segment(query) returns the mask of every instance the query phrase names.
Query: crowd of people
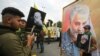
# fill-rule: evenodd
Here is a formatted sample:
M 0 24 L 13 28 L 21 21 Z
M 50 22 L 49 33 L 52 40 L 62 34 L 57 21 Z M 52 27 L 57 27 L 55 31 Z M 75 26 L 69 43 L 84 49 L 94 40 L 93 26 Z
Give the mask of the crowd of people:
M 31 51 L 33 47 L 33 43 L 36 36 L 37 38 L 37 50 L 40 47 L 41 48 L 40 53 L 43 53 L 44 51 L 44 38 L 45 34 L 42 28 L 36 35 L 34 33 L 26 31 L 25 29 L 27 22 L 24 20 L 20 18 L 24 17 L 24 14 L 19 10 L 13 7 L 8 7 L 3 9 L 1 14 L 2 16 L 2 23 L 0 25 L 0 56 L 31 56 Z M 84 8 L 77 9 L 74 9 L 70 18 L 71 18 L 71 27 L 68 31 L 70 32 L 60 33 L 62 36 L 60 36 L 60 43 L 59 45 L 60 47 L 63 42 L 61 41 L 61 37 L 62 37 L 66 35 L 67 37 L 66 36 L 67 40 L 67 43 L 66 44 L 70 45 L 69 46 L 68 50 L 66 47 L 67 53 L 66 51 L 67 55 L 68 56 L 80 56 L 80 53 L 83 56 L 91 56 L 91 53 L 92 51 L 97 49 L 96 42 L 96 41 L 93 36 L 91 32 L 90 33 L 91 27 L 90 25 L 85 25 L 86 21 L 88 18 L 85 17 L 90 14 L 88 14 L 88 10 L 85 6 L 85 11 Z M 50 44 L 50 31 L 48 34 L 48 44 Z M 83 9 L 81 10 L 85 12 L 84 13 L 78 10 L 80 10 Z M 82 16 L 83 14 L 85 16 L 83 17 Z M 83 19 L 85 20 L 81 19 L 81 18 L 85 18 Z M 83 29 L 84 31 L 82 34 Z M 63 44 L 62 47 L 64 48 Z M 91 42 L 92 44 L 89 43 Z M 81 14 L 81 17 L 80 16 Z M 81 26 L 83 27 L 80 27 Z M 88 48 L 89 47 L 91 48 Z
M 34 43 L 36 42 L 37 44 L 37 49 L 40 48 L 40 53 L 43 53 L 44 51 L 44 39 L 45 33 L 43 29 L 43 28 L 37 32 L 32 32 L 26 29 L 27 21 L 21 18 L 24 17 L 23 11 L 22 13 L 19 9 L 12 7 L 7 7 L 3 9 L 1 13 L 2 17 L 2 23 L 0 25 L 0 56 L 30 56 L 32 55 L 31 52 L 33 48 Z M 50 41 L 50 32 L 47 34 L 49 34 L 48 43 L 49 45 Z M 37 16 L 36 16 L 37 18 L 39 17 Z
M 35 37 L 34 33 L 29 32 L 25 30 L 25 29 L 27 22 L 23 19 L 20 18 L 24 17 L 24 14 L 19 10 L 13 7 L 8 7 L 3 9 L 1 14 L 2 16 L 2 23 L 0 25 L 0 56 L 31 56 L 31 52 L 33 45 L 32 47 Z M 41 30 L 40 33 L 38 33 L 41 41 L 40 40 L 41 52 L 40 50 L 41 54 L 44 50 L 43 45 L 43 36 L 44 38 L 43 30 Z

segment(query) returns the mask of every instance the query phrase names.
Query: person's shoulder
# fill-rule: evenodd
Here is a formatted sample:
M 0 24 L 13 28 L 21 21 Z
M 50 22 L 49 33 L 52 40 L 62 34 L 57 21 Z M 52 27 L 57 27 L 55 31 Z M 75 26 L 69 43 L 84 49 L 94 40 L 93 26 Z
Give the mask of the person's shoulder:
M 10 39 L 8 40 L 13 39 L 17 39 L 18 37 L 19 36 L 14 33 L 4 33 L 6 34 L 2 34 L 1 37 L 0 35 L 1 39 L 6 39 L 4 40 Z
M 95 37 L 93 35 L 90 31 L 88 35 L 93 38 Z

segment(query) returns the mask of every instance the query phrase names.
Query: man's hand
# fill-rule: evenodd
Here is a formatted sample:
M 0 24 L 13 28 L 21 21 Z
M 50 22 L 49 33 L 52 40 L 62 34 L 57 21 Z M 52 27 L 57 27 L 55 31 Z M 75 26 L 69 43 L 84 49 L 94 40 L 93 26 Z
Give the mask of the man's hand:
M 27 35 L 27 46 L 31 47 L 32 46 L 32 42 L 35 36 L 33 36 L 35 35 L 30 33 L 28 34 Z

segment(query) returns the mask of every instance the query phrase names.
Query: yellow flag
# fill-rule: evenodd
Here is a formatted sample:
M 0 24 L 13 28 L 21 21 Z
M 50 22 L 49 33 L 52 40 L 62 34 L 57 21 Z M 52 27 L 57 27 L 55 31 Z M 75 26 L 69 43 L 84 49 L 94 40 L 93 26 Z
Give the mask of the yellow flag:
M 43 25 L 43 30 L 47 35 L 47 29 L 45 25 Z
M 37 9 L 38 9 L 38 8 L 34 2 L 34 8 Z

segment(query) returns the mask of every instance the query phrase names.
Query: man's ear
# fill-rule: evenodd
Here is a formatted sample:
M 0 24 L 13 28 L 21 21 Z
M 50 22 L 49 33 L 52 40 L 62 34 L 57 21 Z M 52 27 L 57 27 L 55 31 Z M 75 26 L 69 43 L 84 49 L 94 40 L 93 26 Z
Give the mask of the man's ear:
M 10 24 L 12 21 L 11 17 L 8 17 L 7 19 L 7 23 Z

